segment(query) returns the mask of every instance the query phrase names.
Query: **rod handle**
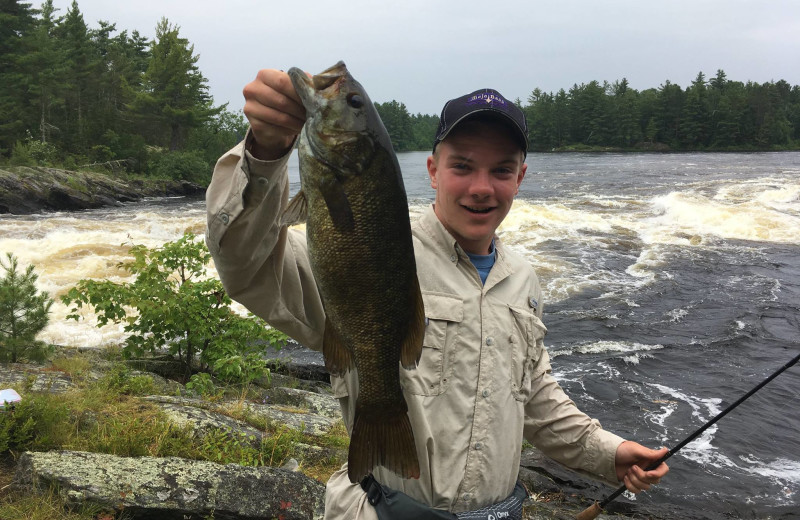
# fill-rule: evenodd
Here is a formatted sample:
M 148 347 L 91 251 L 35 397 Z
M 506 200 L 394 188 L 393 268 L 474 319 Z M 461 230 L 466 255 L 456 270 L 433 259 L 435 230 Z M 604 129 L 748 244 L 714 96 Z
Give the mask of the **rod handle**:
M 594 503 L 576 516 L 576 520 L 592 520 L 596 518 L 602 511 L 601 507 L 596 500 Z

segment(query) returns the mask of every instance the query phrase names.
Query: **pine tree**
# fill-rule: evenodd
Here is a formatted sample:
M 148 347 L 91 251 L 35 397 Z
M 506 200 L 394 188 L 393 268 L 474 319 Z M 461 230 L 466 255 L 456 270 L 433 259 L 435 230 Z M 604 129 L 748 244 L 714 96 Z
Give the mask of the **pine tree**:
M 54 135 L 61 135 L 60 123 L 56 118 L 64 104 L 63 90 L 64 92 L 63 77 L 65 67 L 63 50 L 57 39 L 56 30 L 63 19 L 57 15 L 52 0 L 46 0 L 42 5 L 40 15 L 30 36 L 30 52 L 21 58 L 22 67 L 25 72 L 25 81 L 23 87 L 28 94 L 28 114 L 26 120 L 26 129 L 44 143 L 51 142 Z
M 42 351 L 42 344 L 35 341 L 35 336 L 48 324 L 50 308 L 52 304 L 47 292 L 38 292 L 35 283 L 38 278 L 33 265 L 29 265 L 24 273 L 20 273 L 17 258 L 9 252 L 5 262 L 0 258 L 0 266 L 5 270 L 5 276 L 0 279 L 0 359 L 7 359 L 14 363 L 22 356 L 35 357 L 31 354 Z
M 683 145 L 690 148 L 704 147 L 707 143 L 708 109 L 707 89 L 704 75 L 700 71 L 692 84 L 686 91 L 685 102 L 682 109 L 682 123 L 680 130 Z
M 139 92 L 131 106 L 132 111 L 138 115 L 144 124 L 143 133 L 155 137 L 154 144 L 165 145 L 172 151 L 178 150 L 182 146 L 189 129 L 200 126 L 220 112 L 221 108 L 212 108 L 212 99 L 208 92 L 207 81 L 197 66 L 199 55 L 194 54 L 194 46 L 189 44 L 188 40 L 179 36 L 179 26 L 170 24 L 166 18 L 162 18 L 156 28 L 156 38 L 151 44 L 150 60 L 143 78 L 143 91 Z
M 413 149 L 413 137 L 411 117 L 404 103 L 397 102 L 395 99 L 391 101 L 383 103 L 375 103 L 376 108 L 386 129 L 389 134 L 395 151 L 407 151 Z
M 80 11 L 76 0 L 73 1 L 57 31 L 63 51 L 66 65 L 61 80 L 64 86 L 65 109 L 62 114 L 63 122 L 62 140 L 71 152 L 82 154 L 89 148 L 89 140 L 88 131 L 97 77 L 94 73 L 99 59 L 90 39 L 89 30 Z
M 35 11 L 31 8 L 31 4 L 17 0 L 0 0 L 0 157 L 9 152 L 14 143 L 24 134 L 25 126 L 25 119 L 24 108 L 26 104 L 25 91 L 23 87 L 25 75 L 20 66 L 20 58 L 25 55 L 28 50 L 26 44 L 26 38 L 33 28 L 35 21 L 34 17 Z

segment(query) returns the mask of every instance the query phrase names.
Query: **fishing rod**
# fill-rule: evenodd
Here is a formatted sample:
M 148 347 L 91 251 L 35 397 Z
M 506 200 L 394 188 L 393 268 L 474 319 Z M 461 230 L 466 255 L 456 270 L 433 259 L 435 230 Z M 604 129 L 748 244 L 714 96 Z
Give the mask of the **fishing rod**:
M 780 368 L 727 408 L 687 437 L 679 444 L 670 450 L 660 459 L 648 467 L 645 471 L 650 471 L 658 467 L 661 463 L 665 461 L 695 439 L 719 420 L 783 372 L 795 364 L 800 360 L 800 354 L 799 354 Z M 606 506 L 626 490 L 626 486 L 623 485 L 601 502 L 595 501 L 593 504 L 576 516 L 576 520 L 591 520 L 597 517 Z

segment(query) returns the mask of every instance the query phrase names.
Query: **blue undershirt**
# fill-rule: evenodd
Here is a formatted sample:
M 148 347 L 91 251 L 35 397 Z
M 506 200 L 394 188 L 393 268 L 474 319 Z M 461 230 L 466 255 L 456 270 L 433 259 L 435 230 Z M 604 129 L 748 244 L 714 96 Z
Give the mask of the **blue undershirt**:
M 484 285 L 489 273 L 495 262 L 496 256 L 496 251 L 494 245 L 494 241 L 491 242 L 490 249 L 490 253 L 486 255 L 479 255 L 466 252 L 471 261 L 478 271 L 482 283 Z

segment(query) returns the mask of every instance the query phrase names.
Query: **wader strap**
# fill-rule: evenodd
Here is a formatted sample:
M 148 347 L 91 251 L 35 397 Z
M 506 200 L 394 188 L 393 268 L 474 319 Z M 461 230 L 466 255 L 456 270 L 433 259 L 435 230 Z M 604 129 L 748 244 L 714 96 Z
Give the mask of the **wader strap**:
M 377 482 L 371 474 L 361 481 L 361 487 L 366 492 L 368 501 L 375 509 L 379 520 L 522 520 L 522 504 L 528 493 L 524 486 L 518 481 L 511 496 L 500 502 L 474 511 L 469 511 L 455 514 L 428 506 L 399 491 L 393 490 Z
M 480 509 L 455 514 L 458 520 L 522 520 L 522 510 L 523 502 L 529 495 L 526 489 L 522 483 L 518 481 L 512 494 L 502 501 Z
M 377 482 L 371 474 L 361 481 L 361 486 L 367 494 L 368 501 L 375 509 L 379 520 L 456 520 L 457 516 L 447 511 L 432 508 L 399 491 L 393 490 Z

